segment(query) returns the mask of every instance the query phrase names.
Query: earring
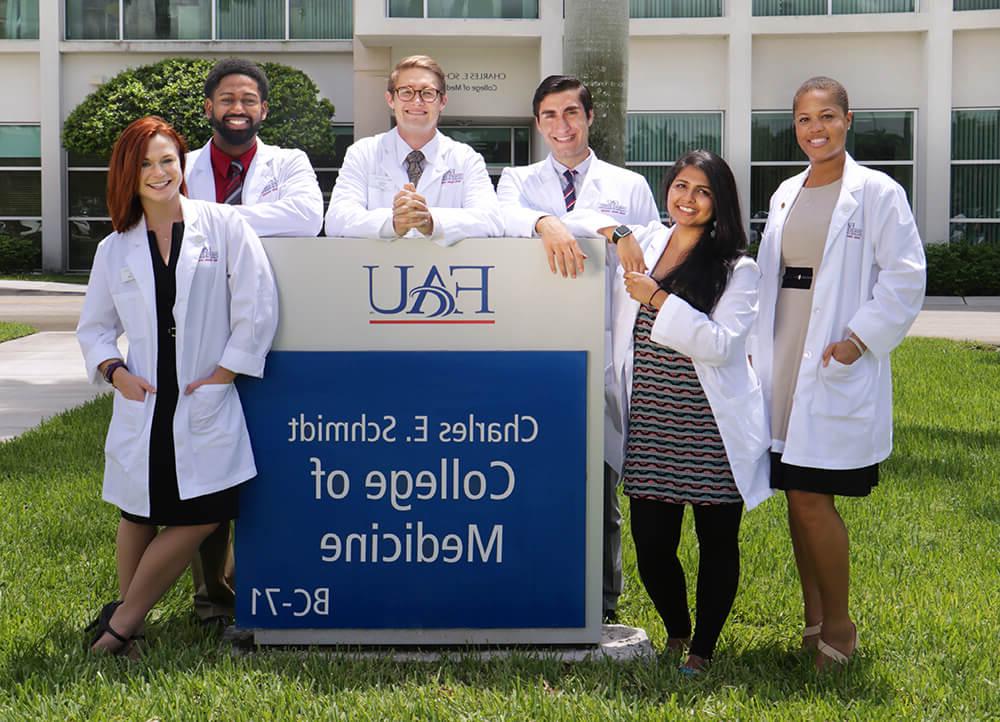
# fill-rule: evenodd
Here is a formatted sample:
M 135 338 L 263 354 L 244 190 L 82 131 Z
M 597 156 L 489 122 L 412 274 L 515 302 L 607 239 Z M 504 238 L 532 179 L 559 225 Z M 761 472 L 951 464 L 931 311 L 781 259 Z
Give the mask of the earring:
M 716 238 L 716 223 L 714 219 L 711 222 L 711 226 L 709 232 L 709 236 L 712 240 Z

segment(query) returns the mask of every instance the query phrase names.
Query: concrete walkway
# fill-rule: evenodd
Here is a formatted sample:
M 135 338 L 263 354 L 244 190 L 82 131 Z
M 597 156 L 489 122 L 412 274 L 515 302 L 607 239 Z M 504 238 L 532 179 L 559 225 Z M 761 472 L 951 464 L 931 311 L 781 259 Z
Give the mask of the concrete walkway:
M 65 283 L 0 281 L 0 321 L 16 321 L 29 324 L 42 331 L 31 336 L 0 344 L 0 441 L 13 437 L 38 424 L 44 419 L 85 402 L 110 389 L 105 384 L 91 385 L 86 379 L 82 357 L 73 332 L 82 306 L 86 286 Z M 974 298 L 929 297 L 909 335 L 980 341 L 1000 346 L 1000 297 Z

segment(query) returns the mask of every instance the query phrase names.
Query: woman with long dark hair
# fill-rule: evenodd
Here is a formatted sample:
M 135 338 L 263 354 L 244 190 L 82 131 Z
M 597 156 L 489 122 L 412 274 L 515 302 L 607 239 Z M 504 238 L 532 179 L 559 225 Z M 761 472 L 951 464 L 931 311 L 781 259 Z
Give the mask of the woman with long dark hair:
M 277 296 L 272 273 L 259 238 L 232 206 L 185 199 L 184 168 L 186 147 L 182 138 L 162 119 L 151 115 L 129 124 L 114 145 L 108 171 L 108 204 L 114 231 L 98 245 L 77 332 L 89 375 L 96 383 L 103 378 L 114 390 L 113 412 L 105 446 L 103 498 L 121 509 L 116 538 L 119 600 L 106 604 L 92 625 L 91 651 L 131 655 L 133 638 L 142 629 L 146 615 L 189 564 L 200 543 L 221 523 L 228 523 L 238 512 L 238 485 L 257 474 L 234 378 L 238 373 L 261 376 L 277 323 Z M 124 331 L 130 343 L 125 361 L 117 342 Z
M 678 160 L 666 177 L 666 207 L 674 223 L 669 229 L 658 223 L 633 229 L 645 250 L 647 274 L 618 270 L 619 282 L 613 286 L 612 355 L 623 429 L 621 469 L 625 494 L 629 496 L 631 521 L 640 577 L 666 627 L 668 652 L 690 648 L 680 671 L 698 675 L 708 664 L 736 596 L 739 578 L 739 529 L 743 507 L 752 508 L 769 496 L 766 418 L 759 383 L 747 360 L 745 339 L 757 313 L 758 268 L 747 254 L 735 180 L 725 160 L 706 150 L 695 150 Z M 700 552 L 694 634 L 688 609 L 684 572 L 677 556 L 684 506 L 692 506 Z M 610 239 L 631 229 L 607 229 L 601 232 Z
M 891 452 L 892 404 L 890 353 L 901 341 L 923 305 L 925 262 L 922 244 L 903 188 L 884 173 L 858 165 L 846 151 L 847 134 L 853 120 L 845 87 L 829 77 L 814 77 L 801 85 L 792 103 L 795 138 L 809 161 L 809 169 L 783 182 L 773 196 L 758 258 L 762 272 L 760 314 L 753 333 L 752 350 L 771 413 L 771 487 L 786 491 L 790 531 L 804 599 L 803 647 L 817 647 L 816 666 L 846 662 L 858 646 L 857 629 L 849 615 L 849 549 L 847 529 L 835 505 L 835 496 L 867 497 L 878 482 L 878 465 Z

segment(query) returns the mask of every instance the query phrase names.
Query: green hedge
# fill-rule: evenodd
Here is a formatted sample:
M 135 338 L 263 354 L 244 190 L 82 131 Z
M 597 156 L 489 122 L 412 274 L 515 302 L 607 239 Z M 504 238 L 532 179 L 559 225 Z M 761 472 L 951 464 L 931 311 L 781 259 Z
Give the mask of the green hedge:
M 38 241 L 23 238 L 0 235 L 0 273 L 10 273 L 35 270 L 41 268 L 41 253 Z
M 975 245 L 964 243 L 926 244 L 925 251 L 927 257 L 928 275 L 927 295 L 938 296 L 993 296 L 1000 295 L 1000 245 L 995 244 Z
M 70 113 L 64 125 L 63 142 L 68 151 L 109 158 L 113 144 L 123 129 L 135 119 L 148 115 L 161 115 L 183 136 L 192 150 L 208 142 L 212 132 L 203 110 L 203 83 L 214 61 L 194 58 L 169 58 L 159 62 L 125 70 L 103 84 Z M 333 155 L 335 138 L 331 124 L 335 106 L 327 99 L 320 98 L 317 86 L 303 71 L 279 63 L 259 63 L 270 81 L 269 112 L 259 135 L 264 142 L 302 149 L 314 158 Z
M 975 245 L 964 243 L 937 243 L 924 245 L 927 259 L 927 296 L 1000 296 L 1000 245 L 993 244 Z M 749 252 L 755 259 L 760 246 L 755 243 L 750 246 Z

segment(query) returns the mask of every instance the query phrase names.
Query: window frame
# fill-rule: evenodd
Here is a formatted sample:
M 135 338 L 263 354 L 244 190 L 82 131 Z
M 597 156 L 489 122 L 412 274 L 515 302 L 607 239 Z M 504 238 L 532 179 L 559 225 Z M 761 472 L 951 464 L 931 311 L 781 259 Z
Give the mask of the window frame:
M 351 33 L 348 37 L 325 38 L 300 38 L 291 36 L 291 4 L 293 0 L 282 0 L 284 6 L 283 21 L 283 36 L 275 38 L 220 38 L 218 24 L 218 0 L 210 0 L 210 24 L 208 37 L 192 38 L 125 38 L 125 0 L 116 0 L 118 9 L 117 28 L 117 38 L 68 38 L 67 33 L 68 28 L 64 26 L 63 39 L 72 42 L 100 42 L 173 43 L 208 42 L 318 42 L 348 41 L 353 39 L 353 14 L 351 20 Z M 74 0 L 62 0 L 65 12 L 68 17 L 67 5 Z
M 37 166 L 33 165 L 10 166 L 6 165 L 0 165 L 0 173 L 15 172 L 38 172 L 40 182 L 42 169 L 41 156 L 39 154 Z M 41 224 L 43 217 L 41 213 L 36 216 L 30 216 L 22 215 L 14 216 L 0 215 L 0 221 L 33 221 Z M 41 128 L 41 122 L 25 122 L 1 121 L 0 127 L 24 127 Z M 40 210 L 42 201 L 41 196 L 39 200 Z
M 513 21 L 535 21 L 539 20 L 540 8 L 536 10 L 536 16 L 532 17 L 510 18 L 494 17 L 454 17 L 428 16 L 428 8 L 430 0 L 422 0 L 422 16 L 397 16 L 391 14 L 391 0 L 384 0 L 384 18 L 390 20 L 425 20 L 429 19 L 438 20 L 467 20 L 471 19 L 476 20 Z M 537 0 L 536 7 L 540 4 L 541 0 Z
M 834 13 L 833 10 L 834 3 L 838 0 L 826 0 L 826 11 L 822 13 L 794 14 L 758 14 L 753 11 L 753 0 L 751 0 L 751 13 L 752 17 L 826 17 L 837 15 L 841 16 L 852 15 L 865 15 L 869 14 L 890 15 L 896 15 L 908 13 L 916 13 L 920 12 L 920 0 L 912 0 L 913 4 L 913 9 L 909 10 L 895 11 L 890 11 L 839 13 Z
M 908 197 L 913 214 L 917 215 L 918 201 L 915 185 L 917 166 L 920 160 L 918 153 L 919 147 L 917 140 L 919 133 L 919 114 L 917 108 L 851 108 L 852 113 L 876 114 L 881 113 L 910 113 L 912 129 L 911 134 L 911 160 L 862 160 L 852 157 L 858 165 L 869 167 L 890 166 L 911 166 L 911 184 Z M 751 185 L 748 202 L 753 198 L 753 168 L 758 167 L 782 167 L 797 168 L 799 173 L 808 167 L 808 161 L 750 161 Z M 749 223 L 751 230 L 763 231 L 768 219 L 756 219 L 752 217 L 755 209 L 751 206 L 746 210 L 751 216 Z M 750 111 L 751 128 L 754 114 L 781 113 L 789 115 L 791 128 L 792 112 L 788 110 L 774 109 L 758 109 Z M 750 150 L 751 160 L 753 156 L 752 146 Z
M 720 156 L 724 157 L 726 146 L 726 135 L 725 110 L 713 109 L 711 110 L 647 110 L 627 111 L 626 116 L 655 115 L 664 116 L 699 115 L 716 115 L 719 120 L 719 142 Z M 677 158 L 661 161 L 634 161 L 628 160 L 626 152 L 625 168 L 633 171 L 637 168 L 662 168 L 664 173 L 676 162 Z M 666 209 L 660 207 L 663 203 L 663 176 L 661 174 L 660 187 L 654 188 L 650 186 L 657 208 L 660 209 L 661 220 L 665 219 L 667 214 Z M 626 118 L 626 150 L 630 142 L 628 135 Z
M 956 166 L 994 166 L 1000 169 L 1000 153 L 994 158 L 964 159 L 954 159 L 954 145 L 950 152 L 949 173 L 949 186 L 951 182 L 951 170 Z M 1000 211 L 996 217 L 963 217 L 951 216 L 949 207 L 949 236 L 952 236 L 951 229 L 955 226 L 963 226 L 976 224 L 995 225 L 1000 226 Z M 954 113 L 964 111 L 991 111 L 996 112 L 1000 123 L 1000 106 L 988 106 L 984 107 L 952 107 L 952 120 L 954 124 Z M 949 206 L 954 189 L 950 187 L 949 198 Z M 996 234 L 1000 237 L 1000 231 Z
M 632 15 L 632 0 L 629 1 L 629 19 L 670 19 L 693 18 L 705 18 L 726 17 L 727 13 L 727 4 L 729 0 L 716 0 L 718 3 L 718 14 L 711 15 L 678 14 L 670 15 Z M 672 0 L 675 2 L 684 2 L 684 0 Z

